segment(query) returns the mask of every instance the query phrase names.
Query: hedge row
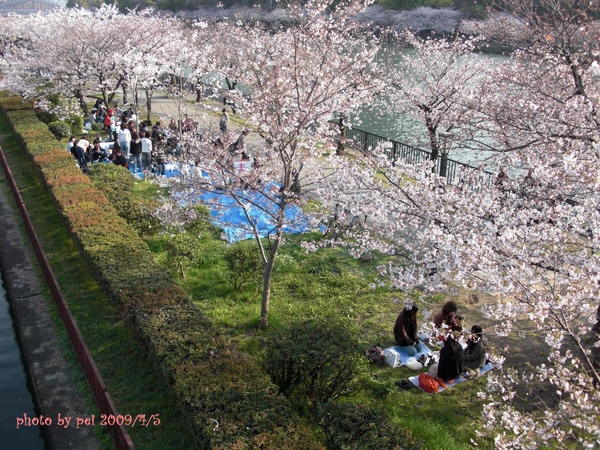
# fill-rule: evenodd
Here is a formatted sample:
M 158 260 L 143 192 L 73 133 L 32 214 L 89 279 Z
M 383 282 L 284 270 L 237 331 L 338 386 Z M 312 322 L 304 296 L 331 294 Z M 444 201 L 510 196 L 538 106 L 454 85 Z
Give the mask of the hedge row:
M 0 95 L 0 110 L 7 117 L 13 132 L 17 134 L 23 148 L 32 158 L 90 268 L 109 297 L 126 312 L 164 379 L 173 387 L 176 398 L 189 422 L 200 448 L 221 449 L 319 449 L 324 447 L 292 409 L 288 401 L 280 395 L 271 380 L 257 364 L 238 350 L 228 339 L 218 334 L 213 325 L 163 267 L 157 264 L 146 244 L 126 221 L 119 217 L 103 192 L 94 187 L 87 176 L 76 167 L 72 156 L 64 150 L 44 124 L 38 120 L 32 109 L 16 96 Z M 117 166 L 114 170 L 126 170 Z

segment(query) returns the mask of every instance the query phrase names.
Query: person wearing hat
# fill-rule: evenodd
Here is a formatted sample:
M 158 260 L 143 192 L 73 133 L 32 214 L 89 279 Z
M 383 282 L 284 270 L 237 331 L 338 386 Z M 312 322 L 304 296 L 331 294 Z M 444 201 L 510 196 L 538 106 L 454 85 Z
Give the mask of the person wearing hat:
M 482 332 L 482 327 L 478 325 L 474 325 L 471 329 L 471 335 L 468 341 L 467 346 L 463 351 L 462 359 L 467 379 L 468 378 L 479 376 L 480 370 L 485 364 L 487 357 L 487 342 L 483 339 Z
M 106 116 L 104 118 L 104 128 L 105 130 L 108 134 L 108 138 L 112 140 L 116 138 L 115 134 L 116 130 L 116 124 L 115 119 L 114 112 L 111 108 L 107 112 Z
M 403 310 L 399 315 L 396 320 L 394 328 L 394 335 L 397 345 L 400 346 L 402 351 L 410 356 L 414 356 L 419 353 L 425 350 L 425 347 L 418 337 L 417 333 L 418 329 L 416 315 L 417 317 L 418 307 L 408 300 L 404 306 Z

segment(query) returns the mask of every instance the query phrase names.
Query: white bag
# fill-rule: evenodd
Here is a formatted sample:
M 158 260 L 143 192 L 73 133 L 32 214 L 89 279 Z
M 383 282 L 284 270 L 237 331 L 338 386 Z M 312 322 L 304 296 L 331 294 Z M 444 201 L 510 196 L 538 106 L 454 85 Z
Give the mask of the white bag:
M 437 378 L 438 372 L 438 363 L 436 363 L 431 365 L 428 371 L 428 373 L 431 377 L 436 378 Z

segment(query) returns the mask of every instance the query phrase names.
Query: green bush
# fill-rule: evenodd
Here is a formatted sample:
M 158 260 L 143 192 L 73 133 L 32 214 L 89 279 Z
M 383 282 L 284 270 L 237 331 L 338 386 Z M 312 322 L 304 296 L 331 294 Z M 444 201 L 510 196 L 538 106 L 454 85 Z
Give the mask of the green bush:
M 355 350 L 358 346 L 350 322 L 337 319 L 322 318 L 309 321 L 305 321 L 293 324 L 290 328 L 279 329 L 265 341 L 265 368 L 282 393 L 287 396 L 294 396 L 308 400 L 309 404 L 318 404 L 347 395 L 353 395 L 360 389 L 356 379 L 360 372 L 360 359 Z
M 72 115 L 69 117 L 69 121 L 71 128 L 71 134 L 75 135 L 76 134 L 81 134 L 83 129 L 84 121 L 82 117 L 78 115 Z
M 338 404 L 328 403 L 319 406 L 317 410 L 318 420 L 326 437 L 327 448 L 333 450 L 415 450 L 424 448 L 413 439 L 408 430 L 399 428 L 390 423 L 389 418 L 383 411 L 359 404 Z
M 71 128 L 69 124 L 65 122 L 60 121 L 56 121 L 48 124 L 48 128 L 51 133 L 58 139 L 63 139 L 69 137 L 71 134 Z
M 0 92 L 0 97 L 2 100 L 0 107 L 3 112 L 13 111 L 20 110 L 31 110 L 31 103 L 27 102 L 24 102 L 22 97 L 11 94 L 5 91 Z
M 131 173 L 125 168 L 120 166 L 109 164 L 96 164 L 91 166 L 89 172 L 90 180 L 106 194 L 111 201 L 116 200 L 120 197 L 127 195 L 134 190 L 135 183 L 135 179 Z
M 108 184 L 98 188 L 98 197 L 91 187 L 90 178 L 73 165 L 68 157 L 59 157 L 55 146 L 45 146 L 44 141 L 54 140 L 46 125 L 39 122 L 31 110 L 19 111 L 16 102 L 0 97 L 0 109 L 5 110 L 5 100 L 14 110 L 7 114 L 11 128 L 17 134 L 26 151 L 41 164 L 43 180 L 50 188 L 85 259 L 100 286 L 131 320 L 132 328 L 144 343 L 150 356 L 174 394 L 174 399 L 182 408 L 182 415 L 193 429 L 199 448 L 224 449 L 260 448 L 264 450 L 323 449 L 309 428 L 303 425 L 285 397 L 277 394 L 277 388 L 254 360 L 238 350 L 236 343 L 224 338 L 167 271 L 157 261 L 131 225 L 116 213 L 116 208 L 100 198 L 105 193 L 114 198 L 128 197 L 133 192 L 134 180 L 127 170 L 115 166 L 97 165 L 98 177 Z M 212 228 L 205 213 L 195 227 L 205 230 Z M 216 417 L 220 422 L 219 432 L 215 434 L 212 419 Z M 52 151 L 60 161 L 52 162 Z M 74 200 L 79 191 L 86 193 Z
M 136 229 L 139 234 L 144 236 L 151 235 L 159 230 L 160 226 L 160 221 L 152 214 L 157 206 L 155 202 L 143 199 L 135 193 L 135 179 L 128 170 L 120 166 L 116 166 L 111 164 L 94 164 L 89 171 L 90 180 L 99 190 L 103 191 L 117 210 L 118 214 L 122 217 L 132 226 Z
M 228 247 L 225 252 L 224 257 L 230 272 L 231 280 L 235 290 L 240 290 L 243 285 L 250 282 L 258 283 L 259 278 L 263 270 L 264 265 L 254 241 L 242 241 Z
M 185 278 L 186 269 L 197 262 L 200 253 L 196 236 L 186 232 L 181 232 L 173 235 L 166 241 L 165 246 L 167 258 L 167 263 L 170 267 L 174 276 L 176 276 L 182 280 Z
M 104 130 L 104 125 L 101 123 L 92 123 L 92 131 L 98 133 Z

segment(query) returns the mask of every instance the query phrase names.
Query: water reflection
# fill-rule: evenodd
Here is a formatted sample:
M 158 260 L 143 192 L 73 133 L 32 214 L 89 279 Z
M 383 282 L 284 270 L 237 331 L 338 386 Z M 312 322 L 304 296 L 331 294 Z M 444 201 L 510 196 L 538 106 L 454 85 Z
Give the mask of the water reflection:
M 16 417 L 22 417 L 24 413 L 29 417 L 35 417 L 36 414 L 32 397 L 27 385 L 27 381 L 15 332 L 5 290 L 0 282 L 0 415 L 0 436 L 1 448 L 12 450 L 43 450 L 45 446 L 39 427 L 24 427 L 16 428 Z

